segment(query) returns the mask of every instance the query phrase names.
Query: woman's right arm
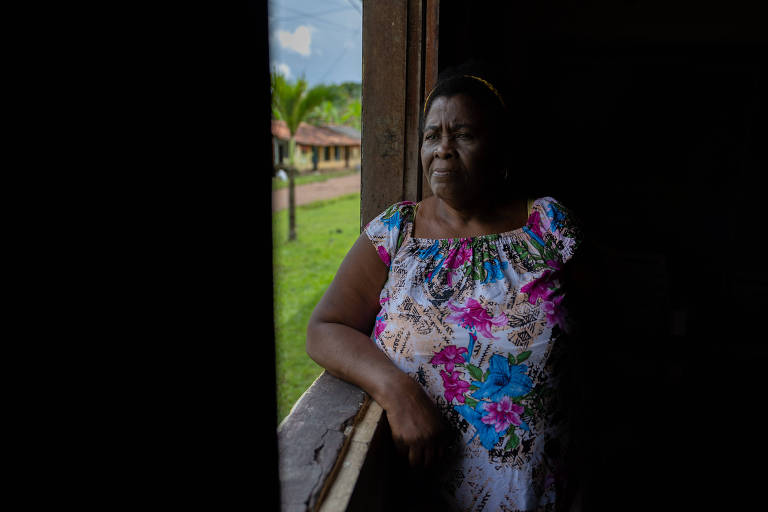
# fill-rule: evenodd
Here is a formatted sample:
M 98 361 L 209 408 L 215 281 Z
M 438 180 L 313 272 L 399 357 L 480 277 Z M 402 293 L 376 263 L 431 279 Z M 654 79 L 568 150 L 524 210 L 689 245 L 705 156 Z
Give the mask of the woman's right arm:
M 369 337 L 380 309 L 379 295 L 387 279 L 388 270 L 366 235 L 362 234 L 347 254 L 333 280 L 311 315 L 307 331 L 306 348 L 308 356 L 333 375 L 358 386 L 370 395 L 386 411 L 395 443 L 407 456 L 412 466 L 430 465 L 443 454 L 440 439 L 443 429 L 439 413 L 422 388 L 411 378 L 394 365 Z

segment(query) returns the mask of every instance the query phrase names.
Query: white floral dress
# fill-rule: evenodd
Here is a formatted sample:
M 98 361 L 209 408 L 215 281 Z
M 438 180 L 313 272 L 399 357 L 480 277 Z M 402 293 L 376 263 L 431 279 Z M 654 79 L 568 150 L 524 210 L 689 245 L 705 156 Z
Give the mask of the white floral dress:
M 449 460 L 441 472 L 440 494 L 458 510 L 553 510 L 565 483 L 563 455 L 567 446 L 567 415 L 558 391 L 559 365 L 568 329 L 563 300 L 562 270 L 579 245 L 581 234 L 569 211 L 551 197 L 536 199 L 525 227 L 504 233 L 452 239 L 428 239 L 412 237 L 416 203 L 408 202 L 395 203 L 369 223 L 364 230 L 390 271 L 380 297 L 381 308 L 371 337 L 396 365 L 420 383 L 442 413 L 455 438 Z

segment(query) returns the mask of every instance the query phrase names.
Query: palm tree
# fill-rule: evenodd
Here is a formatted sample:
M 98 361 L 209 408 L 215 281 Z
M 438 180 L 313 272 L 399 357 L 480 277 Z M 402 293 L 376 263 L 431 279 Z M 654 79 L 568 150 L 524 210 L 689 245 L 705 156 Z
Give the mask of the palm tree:
M 307 89 L 308 85 L 304 77 L 297 79 L 295 83 L 289 83 L 282 74 L 272 71 L 272 103 L 273 111 L 277 117 L 285 122 L 289 131 L 289 166 L 288 170 L 289 184 L 289 240 L 296 240 L 295 217 L 295 135 L 300 124 L 311 111 L 327 100 L 333 100 L 335 95 L 329 86 L 320 85 Z

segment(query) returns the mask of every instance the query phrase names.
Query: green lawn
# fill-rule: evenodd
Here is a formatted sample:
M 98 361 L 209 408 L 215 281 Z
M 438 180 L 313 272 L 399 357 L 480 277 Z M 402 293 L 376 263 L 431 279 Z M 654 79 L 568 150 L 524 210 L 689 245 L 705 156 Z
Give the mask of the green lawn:
M 323 171 L 316 174 L 311 171 L 305 174 L 300 175 L 295 178 L 295 182 L 296 186 L 311 183 L 325 181 L 329 179 L 346 176 L 360 172 L 359 170 L 353 169 L 343 169 L 345 170 Z M 272 189 L 275 190 L 289 187 L 288 186 L 288 180 L 283 181 L 275 177 L 272 180 Z
M 287 243 L 287 209 L 273 214 L 275 293 L 276 357 L 278 416 L 278 423 L 288 414 L 293 404 L 323 370 L 307 356 L 305 350 L 305 336 L 308 319 L 314 307 L 331 281 L 342 260 L 359 235 L 360 198 L 357 193 L 328 201 L 321 201 L 298 207 L 296 213 L 297 241 Z

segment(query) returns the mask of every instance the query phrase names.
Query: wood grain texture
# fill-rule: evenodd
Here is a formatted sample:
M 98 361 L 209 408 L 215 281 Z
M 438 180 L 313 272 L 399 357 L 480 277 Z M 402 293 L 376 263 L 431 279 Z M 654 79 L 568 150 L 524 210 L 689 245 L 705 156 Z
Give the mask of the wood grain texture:
M 356 419 L 367 396 L 361 389 L 324 372 L 301 397 L 289 415 L 278 428 L 278 439 L 282 512 L 295 512 L 312 510 L 321 498 L 327 482 L 345 448 Z
M 366 2 L 363 11 L 363 62 L 362 107 L 361 204 L 361 227 L 394 202 L 401 201 L 403 196 L 406 79 L 408 2 L 404 0 L 393 0 L 385 2 Z
M 368 457 L 372 442 L 377 431 L 382 427 L 381 422 L 385 421 L 384 412 L 380 405 L 371 400 L 362 418 L 355 426 L 349 446 L 339 464 L 337 464 L 338 470 L 318 509 L 321 512 L 335 512 L 348 509 L 352 497 L 358 485 L 362 470 Z M 373 500 L 374 496 L 366 496 L 366 501 L 374 502 L 379 500 Z
M 409 0 L 408 5 L 407 36 L 408 40 L 407 53 L 404 116 L 404 168 L 403 191 L 402 196 L 404 200 L 415 201 L 420 200 L 421 176 L 420 153 L 420 132 L 419 127 L 423 105 L 424 89 L 423 71 L 424 61 L 424 14 L 425 4 L 423 0 Z

